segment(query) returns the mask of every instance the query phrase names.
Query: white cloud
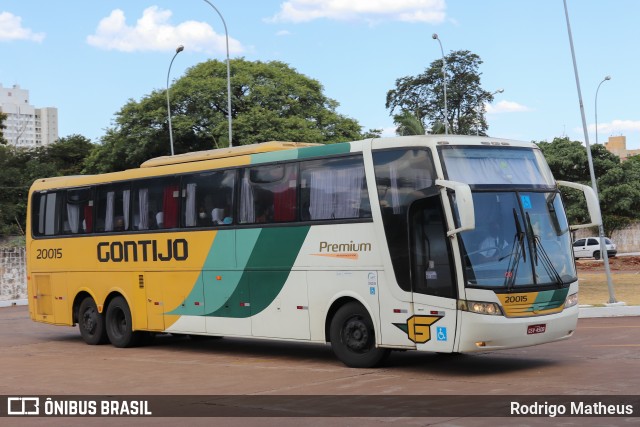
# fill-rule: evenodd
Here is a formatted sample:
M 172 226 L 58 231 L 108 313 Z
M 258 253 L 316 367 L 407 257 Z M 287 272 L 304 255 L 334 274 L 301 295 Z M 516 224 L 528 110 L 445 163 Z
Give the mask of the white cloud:
M 30 29 L 22 27 L 22 17 L 16 16 L 9 12 L 0 12 L 0 41 L 13 40 L 26 40 L 38 42 L 42 42 L 45 37 L 45 33 L 35 33 Z
M 117 9 L 113 10 L 109 16 L 101 20 L 94 34 L 87 37 L 87 43 L 98 48 L 128 52 L 143 51 L 173 51 L 178 45 L 185 45 L 185 50 L 212 53 L 226 53 L 225 33 L 217 34 L 208 23 L 193 21 L 186 21 L 177 25 L 170 25 L 171 11 L 161 9 L 156 6 L 151 6 L 143 11 L 142 17 L 137 20 L 135 26 L 128 26 L 123 10 Z M 229 38 L 229 53 L 237 54 L 243 52 L 244 48 L 239 41 Z
M 281 4 L 281 10 L 269 20 L 273 22 L 306 22 L 322 18 L 334 20 L 357 20 L 376 21 L 384 19 L 407 22 L 442 23 L 445 19 L 445 0 L 288 0 Z
M 507 113 L 516 112 L 524 112 L 531 111 L 530 108 L 516 102 L 503 100 L 493 104 L 485 104 L 486 113 L 491 114 Z
M 618 134 L 626 132 L 635 132 L 640 131 L 640 121 L 626 120 L 614 120 L 609 123 L 598 123 L 598 133 L 613 134 Z M 588 125 L 588 130 L 591 132 L 595 132 L 595 124 Z
M 276 33 L 277 36 L 290 36 L 291 34 L 291 32 L 287 30 L 281 30 Z

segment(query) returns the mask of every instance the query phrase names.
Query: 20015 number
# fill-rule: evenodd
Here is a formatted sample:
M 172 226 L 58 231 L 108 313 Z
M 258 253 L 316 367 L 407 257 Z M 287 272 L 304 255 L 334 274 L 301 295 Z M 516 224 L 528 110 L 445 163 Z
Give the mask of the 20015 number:
M 37 249 L 37 253 L 36 258 L 39 259 L 61 259 L 63 255 L 62 253 L 62 249 L 60 248 L 56 248 L 58 249 Z

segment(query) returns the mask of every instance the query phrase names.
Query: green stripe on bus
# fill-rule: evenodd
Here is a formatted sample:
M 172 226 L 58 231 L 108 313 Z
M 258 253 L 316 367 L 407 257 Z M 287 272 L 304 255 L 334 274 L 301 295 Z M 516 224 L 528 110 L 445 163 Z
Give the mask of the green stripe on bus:
M 565 303 L 569 288 L 562 289 L 545 291 L 539 292 L 529 311 L 537 311 L 556 308 Z
M 237 287 L 222 307 L 212 312 L 208 312 L 206 316 L 221 317 L 244 318 L 258 314 L 271 304 L 282 289 L 286 281 L 308 233 L 310 226 L 297 227 L 269 228 L 262 229 L 248 260 Z
M 351 144 L 346 142 L 342 143 L 329 144 L 321 146 L 306 147 L 298 149 L 298 158 L 302 159 L 321 156 L 325 156 L 350 153 L 351 149 Z
M 347 142 L 343 143 L 338 143 L 307 147 L 296 149 L 275 151 L 255 154 L 251 155 L 251 164 L 258 164 L 262 163 L 283 161 L 290 160 L 302 159 L 349 153 L 351 150 L 351 144 Z

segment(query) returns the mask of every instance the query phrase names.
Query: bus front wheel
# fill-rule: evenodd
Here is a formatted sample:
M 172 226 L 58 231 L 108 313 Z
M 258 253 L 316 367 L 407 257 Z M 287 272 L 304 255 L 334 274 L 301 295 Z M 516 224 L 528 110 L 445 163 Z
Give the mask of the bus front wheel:
M 86 297 L 80 304 L 78 312 L 78 322 L 80 333 L 82 338 L 87 344 L 92 345 L 104 344 L 108 342 L 108 339 L 105 326 L 105 322 L 103 314 L 99 313 L 95 301 L 90 297 Z
M 389 353 L 389 349 L 380 348 L 376 347 L 375 332 L 371 318 L 365 308 L 357 302 L 350 302 L 339 308 L 332 319 L 330 327 L 330 337 L 332 349 L 337 358 L 349 367 L 358 368 L 373 368 L 385 360 Z
M 142 336 L 140 332 L 134 332 L 132 329 L 132 319 L 130 310 L 126 301 L 123 297 L 119 296 L 113 299 L 109 304 L 106 313 L 106 330 L 110 343 L 116 347 L 123 348 L 137 346 Z

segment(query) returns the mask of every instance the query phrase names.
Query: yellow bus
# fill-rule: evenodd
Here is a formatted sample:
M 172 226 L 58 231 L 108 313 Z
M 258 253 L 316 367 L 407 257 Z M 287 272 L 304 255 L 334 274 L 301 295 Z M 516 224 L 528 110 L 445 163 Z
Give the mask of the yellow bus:
M 380 364 L 392 349 L 464 353 L 535 345 L 570 338 L 577 325 L 578 286 L 568 224 L 557 185 L 565 184 L 584 191 L 593 224 L 600 221 L 595 194 L 588 186 L 556 182 L 536 144 L 484 137 L 435 135 L 372 139 L 328 145 L 273 142 L 151 159 L 136 169 L 98 175 L 38 179 L 30 188 L 27 225 L 29 311 L 33 321 L 78 327 L 85 343 L 132 347 L 159 333 L 245 337 L 330 343 L 336 356 L 349 367 L 371 367 Z

